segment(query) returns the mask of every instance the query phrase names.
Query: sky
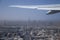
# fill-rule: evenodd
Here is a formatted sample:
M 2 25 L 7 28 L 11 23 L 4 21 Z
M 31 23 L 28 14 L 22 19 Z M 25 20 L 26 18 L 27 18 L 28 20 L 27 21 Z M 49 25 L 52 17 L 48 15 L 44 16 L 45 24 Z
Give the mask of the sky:
M 60 4 L 60 0 L 0 0 L 0 20 L 11 20 L 15 21 L 16 19 L 16 21 L 21 20 L 35 20 L 48 21 L 55 21 L 53 20 L 58 21 L 60 20 L 60 13 L 55 14 L 51 15 L 46 15 L 48 11 L 44 10 L 45 11 L 42 10 L 30 9 L 16 8 L 7 7 L 10 5 L 45 5 L 49 4 L 47 5 L 52 4 Z

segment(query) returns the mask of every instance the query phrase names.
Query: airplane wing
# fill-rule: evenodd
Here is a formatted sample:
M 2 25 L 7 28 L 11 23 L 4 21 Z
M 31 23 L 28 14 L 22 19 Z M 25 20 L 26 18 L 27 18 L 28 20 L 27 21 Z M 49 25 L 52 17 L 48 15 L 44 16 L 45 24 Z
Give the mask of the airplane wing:
M 59 12 L 60 12 L 60 4 L 57 5 L 57 4 L 53 5 L 11 5 L 8 7 L 14 7 L 21 8 L 32 9 L 43 10 L 50 10 L 46 13 L 50 14 L 53 14 Z

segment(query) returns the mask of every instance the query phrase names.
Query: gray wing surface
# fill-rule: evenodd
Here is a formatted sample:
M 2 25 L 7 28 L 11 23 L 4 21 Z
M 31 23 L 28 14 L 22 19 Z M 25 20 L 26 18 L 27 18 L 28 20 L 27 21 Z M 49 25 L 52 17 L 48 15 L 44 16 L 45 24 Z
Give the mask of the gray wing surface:
M 46 13 L 50 14 L 54 14 L 58 12 L 60 12 L 60 4 L 56 4 L 54 5 L 11 5 L 8 7 L 14 7 L 21 8 L 32 9 L 43 10 L 48 10 L 48 12 Z

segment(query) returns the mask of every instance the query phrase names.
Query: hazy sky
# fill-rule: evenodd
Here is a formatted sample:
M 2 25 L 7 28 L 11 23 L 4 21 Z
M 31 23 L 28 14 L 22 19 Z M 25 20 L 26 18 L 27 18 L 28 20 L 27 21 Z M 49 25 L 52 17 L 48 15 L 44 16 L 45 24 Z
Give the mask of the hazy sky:
M 46 15 L 47 13 L 47 11 L 38 10 L 34 9 L 29 9 L 17 8 L 11 8 L 7 6 L 12 5 L 40 5 L 53 4 L 60 4 L 60 0 L 0 0 L 0 20 L 44 20 L 42 21 L 47 20 L 60 20 L 60 13 L 51 15 Z

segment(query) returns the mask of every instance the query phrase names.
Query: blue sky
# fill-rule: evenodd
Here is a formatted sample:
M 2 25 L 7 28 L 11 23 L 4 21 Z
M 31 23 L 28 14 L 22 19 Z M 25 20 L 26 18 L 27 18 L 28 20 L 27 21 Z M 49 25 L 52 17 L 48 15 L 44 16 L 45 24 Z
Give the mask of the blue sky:
M 30 20 L 28 19 L 33 20 L 41 20 L 43 21 L 48 20 L 49 21 L 58 20 L 56 21 L 60 20 L 60 13 L 52 15 L 46 15 L 47 13 L 47 11 L 38 10 L 34 9 L 36 10 L 32 9 L 28 9 L 16 8 L 11 8 L 7 6 L 12 5 L 40 5 L 53 4 L 60 4 L 60 0 L 1 0 L 0 3 L 0 20 Z

